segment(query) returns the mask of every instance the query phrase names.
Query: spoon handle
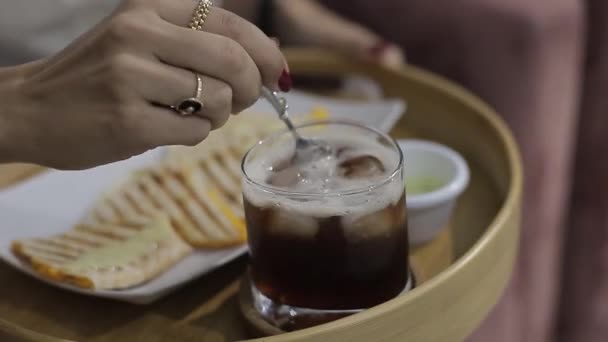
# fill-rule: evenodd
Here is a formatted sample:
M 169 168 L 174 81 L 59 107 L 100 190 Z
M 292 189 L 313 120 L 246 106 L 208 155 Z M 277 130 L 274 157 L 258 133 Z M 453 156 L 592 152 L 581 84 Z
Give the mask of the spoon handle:
M 269 89 L 266 87 L 262 87 L 262 95 L 273 107 L 281 117 L 285 114 L 288 108 L 287 103 L 283 97 L 280 97 L 278 93 Z
M 298 140 L 301 139 L 296 130 L 293 124 L 289 118 L 287 114 L 288 106 L 287 102 L 285 98 L 280 96 L 277 92 L 271 90 L 266 87 L 262 87 L 262 95 L 273 107 L 277 112 L 281 120 L 285 123 L 287 127 L 293 134 Z

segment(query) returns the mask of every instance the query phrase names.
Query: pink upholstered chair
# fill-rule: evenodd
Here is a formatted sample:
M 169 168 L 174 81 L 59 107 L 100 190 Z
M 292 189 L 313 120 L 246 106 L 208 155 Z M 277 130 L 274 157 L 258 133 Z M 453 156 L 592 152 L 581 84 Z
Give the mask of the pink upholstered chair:
M 588 17 L 587 34 L 587 57 L 584 72 L 584 81 L 578 133 L 578 137 L 570 218 L 565 241 L 565 257 L 561 297 L 560 318 L 557 324 L 557 335 L 560 341 L 571 342 L 595 342 L 605 341 L 608 337 L 608 98 L 608 2 L 604 0 L 587 0 Z
M 567 213 L 573 157 L 575 148 L 583 65 L 585 24 L 584 3 L 576 0 L 471 0 L 449 1 L 407 0 L 324 0 L 331 8 L 367 25 L 390 40 L 405 47 L 409 62 L 442 74 L 464 85 L 496 107 L 513 130 L 521 146 L 525 163 L 526 181 L 525 205 L 520 256 L 515 276 L 501 303 L 471 340 L 486 342 L 546 342 L 555 340 L 553 333 L 557 315 L 562 267 L 562 245 L 564 241 L 564 223 Z M 587 104 L 583 108 L 591 114 L 595 109 L 595 117 L 582 120 L 591 129 L 602 124 L 605 130 L 608 119 L 600 118 L 600 107 Z M 581 138 L 588 165 L 596 162 L 601 154 L 589 155 L 587 148 L 598 144 L 596 138 Z M 590 173 L 591 165 L 579 166 L 576 174 Z M 588 184 L 589 192 L 603 185 L 607 193 L 605 182 Z M 569 271 L 585 267 L 572 260 Z M 585 84 L 600 83 L 600 77 L 596 75 Z M 608 158 L 608 144 L 603 143 L 603 157 Z M 608 282 L 603 287 L 603 298 L 608 296 Z M 605 0 L 592 0 L 600 4 L 607 12 Z M 608 106 L 607 96 L 596 95 Z M 582 342 L 595 341 L 590 339 L 571 339 Z M 599 255 L 593 255 L 598 266 L 600 261 Z M 607 162 L 603 162 L 604 172 L 608 171 Z M 580 289 L 573 284 L 565 289 Z M 602 204 L 606 210 L 608 206 L 606 198 Z M 588 196 L 579 193 L 575 198 Z M 582 210 L 575 207 L 575 215 Z M 608 66 L 608 57 L 602 63 Z M 604 79 L 608 72 L 605 66 Z

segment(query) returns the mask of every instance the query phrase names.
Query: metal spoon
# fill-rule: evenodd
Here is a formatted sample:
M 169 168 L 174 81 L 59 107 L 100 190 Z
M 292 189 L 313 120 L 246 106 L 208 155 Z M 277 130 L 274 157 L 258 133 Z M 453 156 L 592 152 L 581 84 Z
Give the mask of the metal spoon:
M 306 160 L 310 161 L 313 156 L 320 157 L 326 156 L 332 153 L 332 149 L 329 144 L 323 141 L 303 138 L 297 131 L 290 119 L 288 113 L 289 108 L 286 99 L 278 94 L 278 93 L 262 86 L 262 95 L 273 107 L 277 111 L 279 118 L 283 121 L 294 137 L 296 144 L 296 160 L 301 161 Z

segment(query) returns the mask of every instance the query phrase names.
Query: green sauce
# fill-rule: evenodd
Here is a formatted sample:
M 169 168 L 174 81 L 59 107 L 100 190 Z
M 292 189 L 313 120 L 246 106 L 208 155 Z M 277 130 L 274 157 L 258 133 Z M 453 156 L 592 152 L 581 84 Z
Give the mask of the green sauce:
M 406 193 L 409 195 L 418 195 L 431 192 L 436 190 L 440 188 L 444 185 L 444 181 L 431 177 L 419 176 L 417 177 L 413 177 L 406 182 Z

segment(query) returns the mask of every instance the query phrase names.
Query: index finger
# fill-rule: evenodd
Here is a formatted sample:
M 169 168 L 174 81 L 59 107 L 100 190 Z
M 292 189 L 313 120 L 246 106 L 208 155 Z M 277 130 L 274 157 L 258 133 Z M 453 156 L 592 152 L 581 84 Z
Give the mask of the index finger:
M 203 31 L 225 36 L 239 43 L 250 56 L 257 66 L 260 72 L 263 84 L 273 89 L 277 89 L 277 82 L 286 70 L 285 58 L 276 44 L 257 27 L 253 24 L 235 14 L 220 8 L 213 7 L 202 26 Z M 163 19 L 178 26 L 187 27 L 199 2 L 195 0 L 159 0 L 158 13 Z

